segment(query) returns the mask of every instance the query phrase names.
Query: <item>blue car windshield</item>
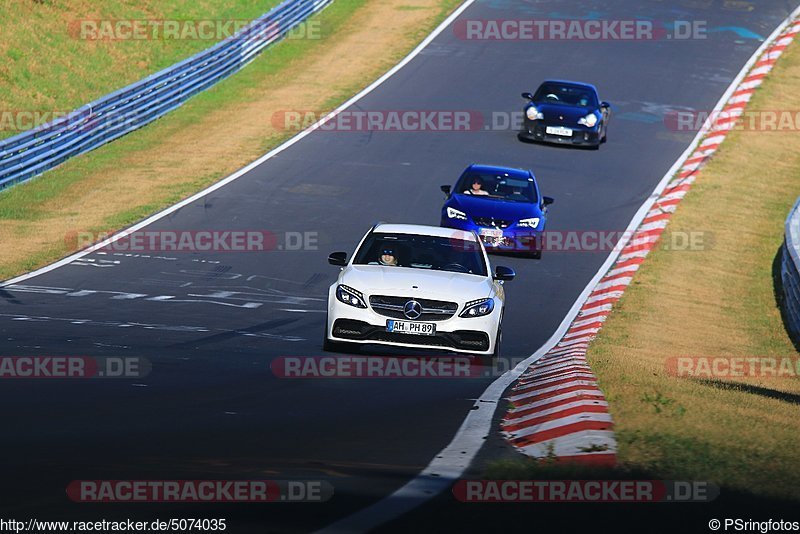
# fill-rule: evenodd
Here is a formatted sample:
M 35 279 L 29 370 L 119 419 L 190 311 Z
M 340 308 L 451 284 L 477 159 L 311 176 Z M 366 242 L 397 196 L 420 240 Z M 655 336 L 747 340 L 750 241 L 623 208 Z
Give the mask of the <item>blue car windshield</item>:
M 487 276 L 487 267 L 479 244 L 474 240 L 410 234 L 380 233 L 375 232 L 370 234 L 356 253 L 353 263 L 357 265 L 379 265 L 465 273 Z
M 511 177 L 504 174 L 469 172 L 463 175 L 456 186 L 455 193 L 476 196 L 487 199 L 531 203 L 539 202 L 533 180 L 525 178 Z
M 598 107 L 597 98 L 593 91 L 587 88 L 578 86 L 564 84 L 550 83 L 543 83 L 534 95 L 534 102 L 543 102 L 590 108 L 594 108 Z

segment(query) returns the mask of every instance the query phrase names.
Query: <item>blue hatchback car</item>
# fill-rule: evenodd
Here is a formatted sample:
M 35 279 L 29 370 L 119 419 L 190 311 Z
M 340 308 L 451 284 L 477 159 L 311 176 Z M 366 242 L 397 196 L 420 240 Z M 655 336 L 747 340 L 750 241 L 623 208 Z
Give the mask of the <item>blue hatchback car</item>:
M 552 198 L 541 195 L 535 176 L 528 170 L 495 166 L 472 164 L 464 171 L 452 190 L 450 185 L 440 186 L 447 198 L 442 210 L 440 226 L 477 232 L 488 252 L 508 252 L 525 254 L 537 258 L 541 257 L 542 248 L 539 235 L 544 231 L 546 224 L 547 206 L 553 203 Z
M 523 125 L 519 135 L 520 140 L 527 140 L 590 147 L 596 149 L 606 141 L 608 125 L 610 118 L 610 104 L 599 99 L 597 90 L 593 85 L 585 83 L 559 80 L 548 80 L 543 82 L 534 94 L 522 92 L 522 97 L 527 100 L 524 110 Z

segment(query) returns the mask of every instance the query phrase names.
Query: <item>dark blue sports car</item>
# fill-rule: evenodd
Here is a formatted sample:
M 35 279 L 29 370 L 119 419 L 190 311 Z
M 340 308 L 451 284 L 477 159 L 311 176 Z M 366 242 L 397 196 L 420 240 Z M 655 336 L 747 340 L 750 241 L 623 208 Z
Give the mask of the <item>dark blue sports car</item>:
M 476 232 L 489 252 L 516 252 L 540 258 L 542 252 L 540 234 L 545 230 L 547 206 L 553 203 L 553 198 L 541 196 L 536 179 L 531 171 L 512 168 L 474 164 L 465 169 L 452 191 L 450 185 L 440 186 L 447 199 L 442 209 L 441 226 Z
M 522 97 L 529 101 L 524 108 L 523 126 L 519 134 L 520 140 L 528 140 L 564 144 L 588 146 L 597 149 L 601 143 L 606 141 L 608 123 L 610 118 L 610 104 L 599 100 L 596 88 L 589 84 L 569 81 L 547 80 L 541 84 L 536 93 L 522 93 Z

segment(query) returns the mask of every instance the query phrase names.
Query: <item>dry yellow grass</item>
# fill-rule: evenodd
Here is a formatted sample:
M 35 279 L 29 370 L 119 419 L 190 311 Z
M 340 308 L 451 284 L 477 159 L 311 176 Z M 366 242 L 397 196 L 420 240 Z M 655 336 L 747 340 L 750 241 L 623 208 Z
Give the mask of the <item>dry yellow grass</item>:
M 279 69 L 269 69 L 270 54 L 281 54 L 283 43 L 229 81 L 238 92 L 236 100 L 216 107 L 216 88 L 161 121 L 94 152 L 74 160 L 43 177 L 0 194 L 0 280 L 51 261 L 70 252 L 65 237 L 68 233 L 117 229 L 223 177 L 257 158 L 288 133 L 272 126 L 272 113 L 281 110 L 326 110 L 385 71 L 403 55 L 457 2 L 450 0 L 383 0 L 365 3 L 349 16 L 338 30 L 317 42 L 291 43 L 307 47 L 307 53 L 297 55 Z M 17 210 L 19 202 L 27 203 L 24 215 Z M 48 191 L 49 186 L 58 188 L 57 194 Z
M 661 477 L 716 481 L 722 488 L 769 497 L 800 499 L 800 472 L 795 451 L 800 430 L 800 378 L 751 377 L 709 381 L 669 376 L 666 361 L 677 356 L 797 358 L 797 354 L 784 329 L 774 295 L 773 264 L 783 238 L 783 222 L 798 194 L 798 174 L 800 167 L 800 132 L 733 132 L 700 176 L 671 221 L 667 231 L 705 231 L 708 247 L 703 251 L 656 250 L 649 256 L 589 351 L 589 359 L 608 398 L 619 439 L 619 458 L 623 467 Z M 800 48 L 793 44 L 755 97 L 747 110 L 800 110 Z

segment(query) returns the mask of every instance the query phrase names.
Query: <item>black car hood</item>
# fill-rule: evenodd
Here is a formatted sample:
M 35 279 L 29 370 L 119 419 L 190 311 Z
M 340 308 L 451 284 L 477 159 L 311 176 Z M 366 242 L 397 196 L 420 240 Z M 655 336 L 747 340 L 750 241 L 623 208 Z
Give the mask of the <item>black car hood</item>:
M 577 106 L 572 106 L 557 104 L 553 104 L 545 102 L 539 102 L 534 104 L 538 111 L 543 114 L 545 123 L 556 124 L 577 125 L 579 119 L 596 110 L 592 108 Z

